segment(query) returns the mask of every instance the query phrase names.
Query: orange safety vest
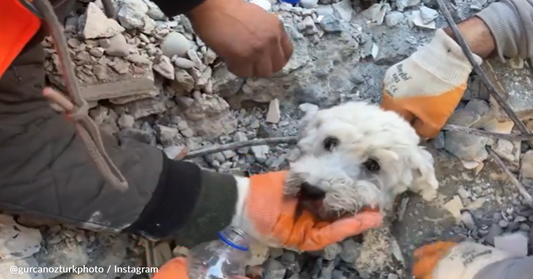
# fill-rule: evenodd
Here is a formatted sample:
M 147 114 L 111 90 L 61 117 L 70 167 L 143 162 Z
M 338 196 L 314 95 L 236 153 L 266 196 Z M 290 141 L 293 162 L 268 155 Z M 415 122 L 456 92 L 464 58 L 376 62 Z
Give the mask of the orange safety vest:
M 32 0 L 0 0 L 0 74 L 0 78 L 25 46 L 37 32 L 40 29 L 41 21 L 38 16 L 21 3 L 21 1 L 33 2 Z

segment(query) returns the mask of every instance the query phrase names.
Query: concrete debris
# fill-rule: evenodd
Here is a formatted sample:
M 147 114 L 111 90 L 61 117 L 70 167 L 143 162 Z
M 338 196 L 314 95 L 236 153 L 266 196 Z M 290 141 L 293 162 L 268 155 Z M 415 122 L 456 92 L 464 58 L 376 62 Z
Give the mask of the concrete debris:
M 363 100 L 373 103 L 381 102 L 381 77 L 390 66 L 406 58 L 418 48 L 431 40 L 435 28 L 442 26 L 444 20 L 432 1 L 404 0 L 371 4 L 347 0 L 302 0 L 296 5 L 273 0 L 255 0 L 251 2 L 279 16 L 294 45 L 294 53 L 289 62 L 280 72 L 269 78 L 240 78 L 231 73 L 221 59 L 195 34 L 190 21 L 184 15 L 168 19 L 151 0 L 114 0 L 118 20 L 106 19 L 101 1 L 80 0 L 79 8 L 65 20 L 65 32 L 83 96 L 91 106 L 90 115 L 105 133 L 115 136 L 124 145 L 134 142 L 148 144 L 160 149 L 171 159 L 179 158 L 188 150 L 262 138 L 297 135 L 300 119 L 304 114 L 353 100 Z M 490 145 L 520 177 L 529 190 L 533 191 L 533 154 L 529 145 L 501 140 L 494 140 L 453 131 L 444 131 L 430 144 L 435 153 L 440 186 L 438 202 L 422 203 L 413 198 L 405 205 L 397 229 L 380 231 L 365 237 L 374 239 L 374 250 L 355 236 L 329 246 L 322 251 L 300 253 L 253 244 L 249 270 L 261 278 L 279 279 L 318 278 L 330 279 L 381 278 L 397 279 L 410 278 L 405 268 L 411 265 L 412 249 L 424 240 L 444 237 L 447 233 L 468 237 L 485 244 L 521 247 L 517 253 L 525 254 L 533 239 L 533 210 L 527 208 L 518 194 L 504 184 L 504 175 L 489 162 L 485 146 Z M 0 271 L 10 266 L 97 266 L 142 264 L 143 250 L 135 236 L 102 234 L 19 217 L 16 223 L 10 216 L 0 217 Z M 204 167 L 227 173 L 256 173 L 286 169 L 299 154 L 298 149 L 283 145 L 276 146 L 260 145 L 206 155 L 193 161 Z M 464 98 L 447 123 L 501 133 L 511 133 L 514 125 L 507 119 L 500 119 L 489 104 L 488 93 L 477 77 L 472 77 Z M 532 119 L 533 97 L 527 94 L 533 81 L 523 61 L 503 62 L 490 60 L 491 69 L 506 93 L 511 106 L 524 120 Z M 65 83 L 52 42 L 48 37 L 43 43 L 46 57 L 45 68 L 49 82 L 64 91 Z M 172 256 L 187 254 L 187 247 L 172 247 L 159 242 L 157 265 Z M 487 0 L 474 0 L 458 6 L 461 15 L 469 14 L 489 4 Z M 78 275 L 64 274 L 61 278 L 105 279 L 94 274 Z M 131 279 L 123 274 L 111 274 L 107 278 Z M 31 278 L 46 279 L 53 277 L 36 274 Z M 533 120 L 526 125 L 533 129 Z
M 87 39 L 108 38 L 119 34 L 126 29 L 112 19 L 108 19 L 102 10 L 93 3 L 89 3 L 85 15 L 86 21 L 84 25 L 83 32 L 84 38 Z

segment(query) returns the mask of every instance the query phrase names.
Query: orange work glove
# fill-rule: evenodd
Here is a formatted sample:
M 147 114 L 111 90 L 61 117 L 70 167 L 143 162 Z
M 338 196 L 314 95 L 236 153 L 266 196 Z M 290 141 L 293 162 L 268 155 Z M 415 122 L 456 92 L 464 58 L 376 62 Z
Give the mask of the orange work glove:
M 464 54 L 460 46 L 441 29 L 439 29 L 430 43 L 420 48 L 408 58 L 390 67 L 385 73 L 383 99 L 381 107 L 387 110 L 392 110 L 398 113 L 411 123 L 422 139 L 432 138 L 436 136 L 449 118 L 460 101 L 467 86 L 467 80 L 472 68 L 470 63 Z M 482 59 L 478 56 L 473 54 L 478 63 L 482 64 Z
M 241 0 L 207 0 L 188 14 L 194 29 L 201 39 L 226 62 L 229 70 L 236 75 L 241 77 L 262 76 L 269 76 L 281 70 L 289 60 L 293 52 L 293 47 L 282 23 L 275 14 L 268 12 L 256 4 L 245 2 Z
M 311 251 L 318 250 L 351 236 L 357 235 L 366 230 L 380 226 L 382 221 L 382 215 L 377 212 L 363 212 L 351 217 L 332 222 L 316 221 L 311 212 L 305 211 L 299 217 L 295 218 L 296 207 L 298 202 L 296 198 L 284 197 L 283 189 L 287 171 L 281 171 L 251 176 L 250 178 L 238 178 L 239 196 L 242 201 L 242 205 L 234 218 L 233 224 L 240 227 L 253 237 L 263 243 L 275 247 L 283 247 L 297 249 L 301 251 Z
M 170 260 L 163 265 L 153 277 L 152 279 L 189 279 L 188 274 L 187 263 L 186 258 L 181 257 L 177 257 Z M 236 276 L 230 279 L 249 279 L 246 277 Z
M 413 269 L 413 276 L 417 279 L 489 279 L 512 278 L 518 277 L 508 277 L 502 274 L 487 277 L 487 268 L 495 267 L 494 264 L 504 263 L 503 260 L 516 260 L 516 257 L 504 251 L 491 247 L 471 242 L 464 242 L 460 243 L 450 242 L 437 242 L 432 244 L 426 245 L 416 250 L 414 254 L 415 258 L 415 263 Z M 510 268 L 514 265 L 511 262 Z M 497 270 L 506 271 L 499 268 Z M 515 268 L 519 265 L 514 264 Z M 482 273 L 483 277 L 479 277 Z

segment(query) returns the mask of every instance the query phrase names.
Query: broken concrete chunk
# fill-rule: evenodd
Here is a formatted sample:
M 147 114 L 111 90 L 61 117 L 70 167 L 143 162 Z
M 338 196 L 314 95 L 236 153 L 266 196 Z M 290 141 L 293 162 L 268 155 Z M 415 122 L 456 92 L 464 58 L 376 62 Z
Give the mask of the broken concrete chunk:
M 85 39 L 108 38 L 119 34 L 126 30 L 119 23 L 112 19 L 107 18 L 103 11 L 99 8 L 94 3 L 90 2 L 88 5 L 86 12 L 86 21 L 85 26 L 83 32 Z
M 436 10 L 429 8 L 425 6 L 421 6 L 420 9 L 420 14 L 423 24 L 429 24 L 433 21 L 438 17 L 438 13 Z
M 266 121 L 270 123 L 277 123 L 280 121 L 281 115 L 279 104 L 279 100 L 277 99 L 275 99 L 270 102 L 266 118 Z
M 113 82 L 82 86 L 80 89 L 82 97 L 87 101 L 96 101 L 106 99 L 125 97 L 135 95 L 144 94 L 148 94 L 154 87 L 153 75 L 145 75 L 137 78 L 125 79 L 127 80 Z
M 175 72 L 174 67 L 171 62 L 169 57 L 162 55 L 157 62 L 153 64 L 153 69 L 167 79 L 172 80 L 174 80 L 175 76 Z
M 425 23 L 420 11 L 413 11 L 412 13 L 411 20 L 414 25 L 420 27 L 430 29 L 436 29 L 436 24 L 434 21 L 428 22 L 430 23 Z
M 186 70 L 182 69 L 176 69 L 175 72 L 175 78 L 176 82 L 173 84 L 177 85 L 185 90 L 185 91 L 190 92 L 194 89 L 195 85 L 195 81 L 194 79 Z
M 124 57 L 129 55 L 130 51 L 130 50 L 132 46 L 127 43 L 125 37 L 121 34 L 117 34 L 109 39 L 109 46 L 106 48 L 105 53 L 111 56 Z

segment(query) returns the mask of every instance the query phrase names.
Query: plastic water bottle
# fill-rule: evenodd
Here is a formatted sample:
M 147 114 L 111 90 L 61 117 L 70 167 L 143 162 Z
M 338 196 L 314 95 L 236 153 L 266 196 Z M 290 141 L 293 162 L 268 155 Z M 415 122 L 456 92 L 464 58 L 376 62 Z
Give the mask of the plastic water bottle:
M 218 233 L 219 239 L 201 244 L 190 250 L 187 262 L 188 264 L 188 274 L 190 279 L 227 279 L 233 276 L 245 276 L 246 261 L 250 257 L 249 248 L 249 238 L 246 233 L 239 229 L 232 227 L 228 227 Z

